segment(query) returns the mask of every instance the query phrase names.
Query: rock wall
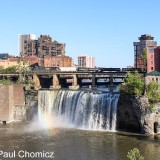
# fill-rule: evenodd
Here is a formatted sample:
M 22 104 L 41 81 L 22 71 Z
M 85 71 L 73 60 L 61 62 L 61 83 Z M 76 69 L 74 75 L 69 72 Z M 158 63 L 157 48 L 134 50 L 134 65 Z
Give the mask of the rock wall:
M 124 95 L 120 95 L 117 111 L 117 130 L 122 130 L 127 131 L 136 132 L 144 134 L 151 134 L 160 133 L 160 103 L 155 104 L 155 110 L 153 111 L 150 110 L 150 105 L 147 98 L 145 96 L 140 98 L 132 96 Z
M 34 119 L 35 117 L 36 119 L 35 115 L 38 115 L 38 91 L 32 90 L 26 90 L 25 93 L 26 103 L 25 107 L 26 105 L 26 119 L 29 121 Z

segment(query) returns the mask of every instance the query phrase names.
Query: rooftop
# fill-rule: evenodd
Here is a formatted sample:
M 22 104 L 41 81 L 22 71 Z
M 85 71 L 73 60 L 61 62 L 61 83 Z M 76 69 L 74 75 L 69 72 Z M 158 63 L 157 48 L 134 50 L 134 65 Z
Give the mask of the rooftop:
M 149 73 L 148 72 L 147 76 L 160 76 L 160 72 L 156 71 L 153 71 Z

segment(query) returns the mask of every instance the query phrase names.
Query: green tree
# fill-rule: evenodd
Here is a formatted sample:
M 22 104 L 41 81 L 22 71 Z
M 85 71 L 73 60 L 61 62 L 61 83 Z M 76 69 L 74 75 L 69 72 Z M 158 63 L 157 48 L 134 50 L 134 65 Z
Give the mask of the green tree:
M 144 160 L 144 157 L 140 155 L 140 152 L 138 148 L 134 148 L 133 150 L 128 151 L 127 158 L 129 160 Z
M 17 72 L 18 70 L 19 76 L 19 80 L 17 80 L 21 83 L 25 81 L 25 74 L 29 68 L 28 66 L 28 62 L 26 61 L 18 61 L 18 65 L 16 67 Z
M 140 75 L 136 70 L 134 73 L 132 73 L 128 72 L 128 74 L 125 80 L 125 83 L 122 84 L 120 88 L 120 93 L 125 94 L 132 95 L 141 96 L 143 94 L 144 90 L 144 81 Z
M 10 67 L 3 69 L 3 72 L 6 73 L 15 73 L 17 69 L 16 70 L 16 66 L 11 66 L 13 67 Z
M 142 64 L 144 65 L 144 70 L 146 73 L 147 69 L 147 50 L 148 49 L 144 48 L 141 55 Z

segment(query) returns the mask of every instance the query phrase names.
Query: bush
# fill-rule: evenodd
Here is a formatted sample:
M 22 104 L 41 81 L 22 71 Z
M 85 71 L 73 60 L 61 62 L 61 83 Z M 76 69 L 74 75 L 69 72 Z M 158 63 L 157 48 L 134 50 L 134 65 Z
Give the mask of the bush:
M 6 79 L 2 79 L 1 81 L 0 79 L 0 83 L 2 83 L 4 85 L 9 85 L 11 83 L 10 80 Z
M 133 150 L 128 151 L 127 158 L 129 160 L 144 160 L 144 156 L 143 158 L 140 154 L 140 152 L 138 148 L 134 148 Z
M 4 74 L 5 73 L 15 73 L 17 71 L 17 67 L 15 66 L 11 66 L 13 67 L 9 67 L 5 69 L 3 69 Z
M 126 80 L 125 78 L 125 83 L 122 84 L 120 88 L 120 93 L 125 94 L 132 95 L 141 96 L 143 94 L 144 90 L 144 81 L 141 77 L 137 71 L 133 72 L 135 73 L 128 73 Z
M 149 102 L 153 104 L 154 103 L 160 102 L 160 98 L 158 92 L 158 83 L 154 81 L 152 81 L 147 85 L 146 90 L 147 97 L 149 101 Z

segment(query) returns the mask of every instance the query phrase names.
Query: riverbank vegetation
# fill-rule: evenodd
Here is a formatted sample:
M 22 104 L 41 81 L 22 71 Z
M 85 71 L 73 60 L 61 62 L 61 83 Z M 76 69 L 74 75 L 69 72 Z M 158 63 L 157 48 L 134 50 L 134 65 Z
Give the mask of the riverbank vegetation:
M 134 148 L 133 150 L 128 151 L 127 158 L 129 160 L 144 160 L 144 157 L 140 155 L 140 152 L 138 148 Z
M 154 81 L 151 81 L 147 84 L 145 84 L 145 79 L 141 77 L 141 75 L 136 71 L 133 73 L 128 73 L 128 74 L 125 80 L 125 83 L 122 84 L 120 88 L 120 92 L 121 94 L 125 94 L 133 96 L 141 97 L 142 96 L 146 96 L 148 98 L 150 111 L 152 112 L 154 111 L 154 107 L 155 103 L 156 103 L 160 102 L 160 96 L 158 91 L 159 87 L 158 83 Z
M 133 73 L 128 72 L 128 74 L 125 80 L 125 83 L 122 84 L 120 88 L 120 93 L 122 94 L 133 95 L 138 96 L 142 96 L 142 95 L 144 91 L 144 85 L 145 85 L 144 81 L 141 77 L 137 71 L 136 71 Z

